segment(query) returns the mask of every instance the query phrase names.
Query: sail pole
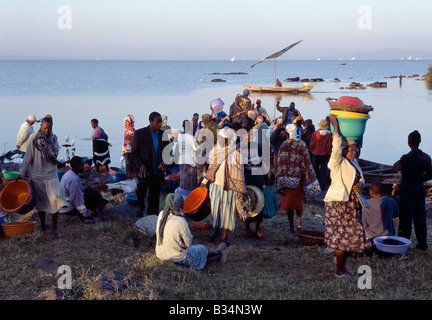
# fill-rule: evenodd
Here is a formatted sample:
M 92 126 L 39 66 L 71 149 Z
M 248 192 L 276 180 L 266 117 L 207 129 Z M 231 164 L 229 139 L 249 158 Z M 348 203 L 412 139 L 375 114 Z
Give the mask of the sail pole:
M 276 82 L 277 84 L 276 79 L 276 54 L 274 54 L 274 79 L 275 77 L 274 83 L 276 87 Z

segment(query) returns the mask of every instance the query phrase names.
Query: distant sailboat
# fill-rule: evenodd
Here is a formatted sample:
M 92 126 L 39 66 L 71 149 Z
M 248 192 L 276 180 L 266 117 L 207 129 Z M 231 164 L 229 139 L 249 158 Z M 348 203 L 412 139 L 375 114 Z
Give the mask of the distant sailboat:
M 354 57 L 352 57 L 351 60 L 353 61 L 357 58 Z
M 410 56 L 406 59 L 409 60 L 413 59 L 412 58 L 412 56 Z
M 234 56 L 229 60 L 232 62 L 234 62 L 235 58 L 235 56 Z
M 318 58 L 317 57 L 317 61 L 320 61 L 322 59 Z

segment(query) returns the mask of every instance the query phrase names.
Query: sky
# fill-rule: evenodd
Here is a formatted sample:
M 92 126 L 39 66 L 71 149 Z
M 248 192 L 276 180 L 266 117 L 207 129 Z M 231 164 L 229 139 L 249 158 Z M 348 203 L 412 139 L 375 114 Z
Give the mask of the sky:
M 420 52 L 432 58 L 432 20 L 430 14 L 432 10 L 432 0 L 380 0 L 376 1 L 338 0 L 265 0 L 157 0 L 0 0 L 0 57 L 15 56 L 91 59 L 194 60 L 225 60 L 234 57 L 244 60 L 258 60 L 299 40 L 304 40 L 280 59 L 348 58 L 362 52 L 377 52 L 390 48 L 405 49 L 407 54 Z

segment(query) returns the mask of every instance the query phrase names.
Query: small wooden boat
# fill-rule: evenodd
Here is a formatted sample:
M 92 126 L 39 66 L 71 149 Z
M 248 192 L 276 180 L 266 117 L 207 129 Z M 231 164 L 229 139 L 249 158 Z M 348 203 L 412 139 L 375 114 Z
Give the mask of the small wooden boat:
M 358 162 L 362 170 L 366 183 L 380 182 L 384 185 L 400 184 L 401 180 L 401 173 L 393 171 L 393 166 L 374 162 L 362 159 L 358 159 Z M 432 189 L 432 180 L 427 180 L 424 184 L 428 192 L 431 187 Z
M 308 93 L 317 85 L 315 84 L 306 84 L 302 86 L 288 87 L 280 87 L 260 86 L 244 85 L 242 84 L 243 87 L 251 92 L 275 93 Z
M 401 173 L 393 171 L 393 166 L 374 162 L 362 159 L 358 159 L 358 162 L 362 170 L 365 179 L 367 183 L 379 182 L 383 184 L 389 184 L 393 185 L 394 183 L 398 184 L 400 183 Z

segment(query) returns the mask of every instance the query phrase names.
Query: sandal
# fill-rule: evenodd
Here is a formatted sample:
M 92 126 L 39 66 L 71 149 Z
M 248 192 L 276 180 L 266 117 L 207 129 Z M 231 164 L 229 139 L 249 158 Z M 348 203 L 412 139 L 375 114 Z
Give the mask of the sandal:
M 214 242 L 217 239 L 222 236 L 222 232 L 219 233 L 210 235 L 207 240 L 210 242 Z
M 54 239 L 57 238 L 61 237 L 60 236 L 60 234 L 58 232 L 54 231 L 55 232 L 51 232 L 50 237 Z
M 260 231 L 257 231 L 256 233 L 256 237 L 259 239 L 263 239 L 264 238 L 264 234 Z
M 80 220 L 85 224 L 92 224 L 96 222 L 94 219 L 91 219 L 88 218 Z

